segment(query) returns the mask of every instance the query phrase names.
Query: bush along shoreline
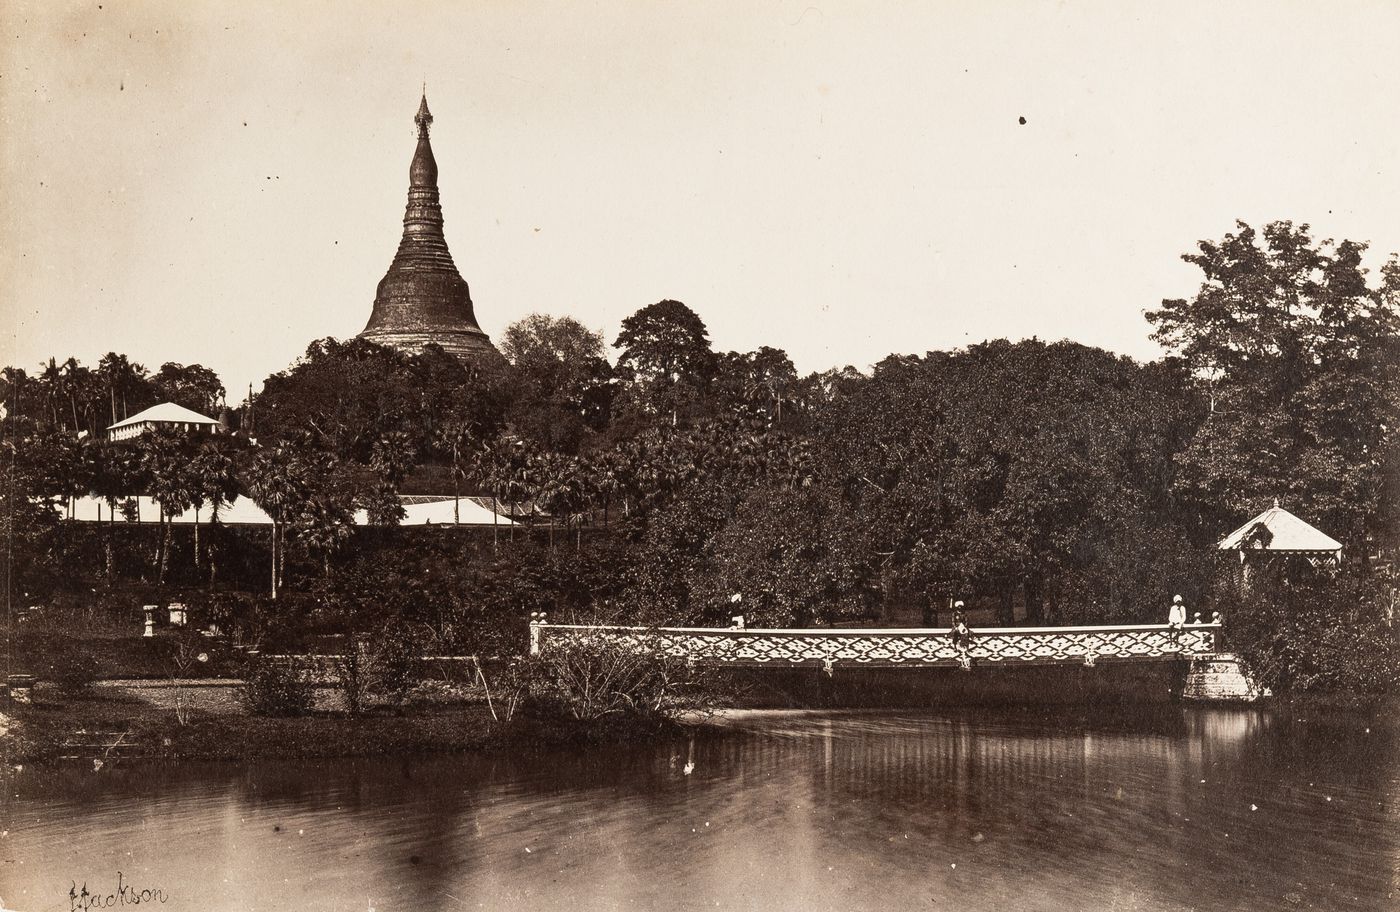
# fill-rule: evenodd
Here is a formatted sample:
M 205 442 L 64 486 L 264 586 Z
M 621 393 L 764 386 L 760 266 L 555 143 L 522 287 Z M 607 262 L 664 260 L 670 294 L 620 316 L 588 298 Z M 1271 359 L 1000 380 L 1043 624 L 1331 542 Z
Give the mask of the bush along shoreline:
M 334 658 L 336 674 L 329 677 L 311 671 L 310 664 L 263 659 L 246 663 L 242 684 L 175 681 L 116 687 L 89 682 L 40 683 L 28 704 L 13 703 L 5 709 L 9 731 L 2 736 L 7 765 L 76 758 L 100 766 L 121 759 L 192 760 L 242 760 L 396 756 L 448 752 L 547 749 L 573 745 L 669 738 L 701 726 L 719 691 L 703 676 L 679 661 L 615 650 L 561 649 L 544 658 L 518 659 L 474 667 L 469 681 L 409 680 L 397 658 L 369 648 Z

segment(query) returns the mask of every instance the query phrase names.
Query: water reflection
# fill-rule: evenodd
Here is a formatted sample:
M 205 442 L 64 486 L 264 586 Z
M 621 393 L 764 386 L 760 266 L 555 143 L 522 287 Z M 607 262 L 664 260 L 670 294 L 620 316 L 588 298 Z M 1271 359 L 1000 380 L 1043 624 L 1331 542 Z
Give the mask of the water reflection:
M 404 761 L 155 766 L 23 773 L 3 808 L 9 835 L 0 840 L 0 894 L 10 909 L 67 909 L 69 882 L 113 882 L 116 874 L 170 893 L 165 909 L 675 909 L 1110 908 L 1127 909 L 1386 908 L 1392 905 L 1400 856 L 1400 774 L 1394 729 L 1339 719 L 1305 723 L 1260 711 L 1165 708 L 1116 715 L 978 710 L 964 714 L 742 713 L 727 718 L 725 731 L 665 745 L 521 758 L 438 758 Z

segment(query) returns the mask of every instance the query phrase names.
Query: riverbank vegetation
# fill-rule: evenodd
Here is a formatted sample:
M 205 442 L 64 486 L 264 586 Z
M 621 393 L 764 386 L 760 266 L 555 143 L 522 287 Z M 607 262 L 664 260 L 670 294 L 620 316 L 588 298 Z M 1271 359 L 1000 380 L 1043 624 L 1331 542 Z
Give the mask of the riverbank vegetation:
M 946 624 L 952 598 L 967 600 L 977 625 L 1161 622 L 1174 592 L 1195 611 L 1224 613 L 1230 641 L 1274 690 L 1389 692 L 1400 668 L 1395 611 L 1400 584 L 1400 267 L 1394 258 L 1376 275 L 1362 269 L 1363 244 L 1313 239 L 1307 228 L 1280 221 L 1259 230 L 1243 225 L 1185 257 L 1203 273 L 1199 291 L 1146 313 L 1165 356 L 1148 364 L 1070 341 L 1000 340 L 801 376 L 780 348 L 715 352 L 700 314 L 676 300 L 647 305 L 621 323 L 610 362 L 603 336 L 567 317 L 529 316 L 504 333 L 501 359 L 466 366 L 436 349 L 410 356 L 361 341 L 320 340 L 225 417 L 233 433 L 196 439 L 154 434 L 117 444 L 97 439 L 104 424 L 165 398 L 211 413 L 224 395 L 212 372 L 171 363 L 152 374 L 114 353 L 90 370 L 73 360 L 1 374 L 10 601 L 8 663 L 18 672 L 25 609 L 102 606 L 134 631 L 140 604 L 186 603 L 195 622 L 267 652 L 311 650 L 328 637 L 401 643 L 419 655 L 509 656 L 523 650 L 530 611 L 649 624 L 726 624 L 738 613 L 751 625 Z M 1214 543 L 1275 500 L 1344 543 L 1339 568 L 1285 561 L 1244 578 Z M 516 522 L 491 528 L 399 527 L 401 494 L 470 497 Z M 90 493 L 105 500 L 108 518 L 133 512 L 136 491 L 159 504 L 154 525 L 65 523 L 67 497 Z M 274 519 L 273 527 L 227 527 L 218 513 L 238 497 L 249 497 Z M 194 505 L 209 522 L 177 528 L 167 520 Z M 355 509 L 367 511 L 369 527 L 351 524 Z
M 703 723 L 719 692 L 713 679 L 682 662 L 610 648 L 572 648 L 537 657 L 469 665 L 445 676 L 418 662 L 387 674 L 381 658 L 361 658 L 356 675 L 347 675 L 345 656 L 248 658 L 242 663 L 242 680 L 177 679 L 94 683 L 44 682 L 33 690 L 29 702 L 6 705 L 4 762 L 19 763 L 66 758 L 104 762 L 124 758 L 228 760 L 371 756 L 532 748 L 671 735 Z

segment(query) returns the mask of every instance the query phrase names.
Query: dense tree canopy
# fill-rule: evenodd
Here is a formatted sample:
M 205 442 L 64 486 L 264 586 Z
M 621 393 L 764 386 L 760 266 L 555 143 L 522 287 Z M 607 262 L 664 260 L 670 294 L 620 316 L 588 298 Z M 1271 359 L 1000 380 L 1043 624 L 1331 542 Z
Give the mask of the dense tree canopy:
M 466 423 L 476 437 L 494 436 L 502 426 L 508 395 L 501 372 L 491 363 L 467 369 L 457 359 L 434 346 L 422 355 L 409 355 L 358 338 L 343 342 L 328 338 L 312 343 L 302 358 L 289 369 L 268 378 L 251 405 L 251 431 L 261 440 L 284 441 L 310 432 L 318 445 L 341 459 L 368 465 L 376 446 L 391 435 L 400 433 L 418 456 L 438 452 L 438 426 L 451 419 Z
M 1069 613 L 1131 617 L 1133 591 L 1101 571 L 1119 549 L 1148 534 L 1181 542 L 1184 532 L 1167 521 L 1172 451 L 1189 433 L 1192 399 L 1183 374 L 1169 365 L 1142 366 L 1078 344 L 1000 341 L 972 347 L 965 352 L 888 360 L 877 367 L 870 381 L 824 410 L 817 433 L 823 481 L 840 492 L 851 523 L 871 538 L 881 577 L 869 579 L 887 591 L 907 590 L 939 603 L 975 590 L 997 595 L 1008 617 L 1013 599 L 1020 594 L 1032 619 Z M 1148 576 L 1154 568 L 1140 567 L 1138 577 Z
M 215 372 L 201 365 L 183 365 L 167 361 L 150 380 L 159 400 L 173 402 L 205 415 L 217 416 L 225 394 L 225 388 Z
M 612 369 L 605 358 L 602 333 L 591 331 L 572 318 L 533 314 L 508 326 L 502 340 L 502 352 L 513 367 L 514 401 L 508 419 L 515 432 L 549 449 L 574 454 L 591 434 L 603 429 L 608 421 L 612 394 Z
M 1307 227 L 1280 221 L 1266 226 L 1261 234 L 1242 222 L 1220 242 L 1203 242 L 1185 259 L 1199 267 L 1205 278 L 1194 298 L 1166 301 L 1147 317 L 1156 326 L 1155 338 L 1186 361 L 1209 396 L 1209 411 L 1182 457 L 1178 491 L 1217 525 L 1256 512 L 1278 497 L 1313 518 L 1358 553 L 1373 549 L 1377 537 L 1393 542 L 1400 508 L 1392 481 L 1398 465 L 1396 429 L 1400 426 L 1400 269 L 1393 258 L 1372 286 L 1361 261 L 1364 244 L 1312 240 Z
M 682 302 L 667 299 L 645 307 L 623 321 L 621 330 L 613 345 L 621 350 L 617 364 L 617 374 L 624 382 L 624 404 L 642 414 L 668 418 L 673 426 L 700 406 L 716 367 L 707 329 L 699 316 Z
M 570 317 L 530 314 L 501 334 L 502 360 L 465 364 L 435 347 L 414 356 L 358 339 L 315 341 L 295 364 L 268 378 L 235 419 L 239 437 L 189 441 L 156 434 L 121 446 L 97 439 L 108 424 L 164 399 L 211 414 L 223 399 L 223 383 L 204 367 L 167 362 L 155 374 L 112 352 L 93 371 L 72 360 L 0 371 L 1 435 L 10 483 L 2 497 L 18 584 L 34 590 L 60 585 L 64 505 L 76 494 L 101 497 L 111 521 L 138 492 L 156 497 L 162 522 L 193 504 L 210 520 L 235 497 L 248 496 L 276 521 L 252 560 L 193 529 L 193 560 L 167 524 L 139 562 L 142 576 L 215 582 L 256 564 L 258 588 L 322 599 L 314 613 L 366 630 L 393 621 L 426 628 L 444 648 L 505 648 L 480 625 L 545 607 L 650 623 L 725 624 L 735 614 L 776 626 L 874 621 L 935 624 L 956 597 L 998 622 L 1091 623 L 1157 621 L 1174 592 L 1198 607 L 1239 610 L 1240 649 L 1279 686 L 1375 688 L 1389 659 L 1349 666 L 1352 655 L 1400 656 L 1395 636 L 1400 497 L 1400 266 L 1394 258 L 1373 276 L 1363 268 L 1364 244 L 1313 239 L 1307 227 L 1281 222 L 1203 242 L 1185 258 L 1204 274 L 1195 296 L 1166 301 L 1147 315 L 1167 356 L 1147 364 L 1072 342 L 993 340 L 964 349 L 887 357 L 868 373 L 847 367 L 801 377 L 783 349 L 715 353 L 700 315 L 674 299 L 644 306 L 621 323 L 611 366 L 601 336 Z M 1334 576 L 1278 573 L 1265 599 L 1215 560 L 1214 542 L 1275 499 L 1343 541 L 1346 559 Z M 493 530 L 474 560 L 457 564 L 446 538 L 424 551 L 397 528 L 351 532 L 357 508 L 379 527 L 397 523 L 405 490 L 477 498 L 519 524 Z M 121 543 L 109 522 L 103 540 L 109 582 Z M 1315 649 L 1298 618 L 1336 629 Z

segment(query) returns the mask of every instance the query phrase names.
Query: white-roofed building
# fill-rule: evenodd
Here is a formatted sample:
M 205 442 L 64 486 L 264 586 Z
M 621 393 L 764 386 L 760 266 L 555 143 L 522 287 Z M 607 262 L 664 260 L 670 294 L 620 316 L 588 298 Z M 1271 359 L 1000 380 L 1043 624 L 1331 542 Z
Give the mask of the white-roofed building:
M 107 428 L 109 439 L 117 441 L 129 439 L 157 429 L 164 429 L 202 433 L 213 433 L 219 429 L 219 422 L 175 403 L 167 402 L 150 407 Z
M 497 514 L 473 498 L 461 498 L 454 511 L 454 499 L 449 497 L 400 496 L 406 512 L 400 526 L 509 526 L 514 524 L 510 518 Z M 221 506 L 219 520 L 223 525 L 271 525 L 272 519 L 248 497 L 240 496 L 231 504 L 226 503 Z M 120 510 L 115 516 L 103 498 L 87 495 L 72 499 L 71 519 L 82 522 L 126 522 Z M 143 523 L 158 523 L 160 515 L 160 505 L 148 495 L 121 497 L 120 502 L 134 502 L 136 517 Z M 198 512 L 192 507 L 166 521 L 179 525 L 209 522 L 213 516 L 208 505 Z M 354 522 L 361 527 L 368 524 L 366 511 L 360 510 L 354 514 Z
M 1239 551 L 1242 562 L 1248 553 L 1261 556 L 1284 555 L 1302 555 L 1314 563 L 1336 563 L 1343 547 L 1341 543 L 1281 507 L 1276 500 L 1274 505 L 1235 530 L 1218 543 L 1218 549 Z

